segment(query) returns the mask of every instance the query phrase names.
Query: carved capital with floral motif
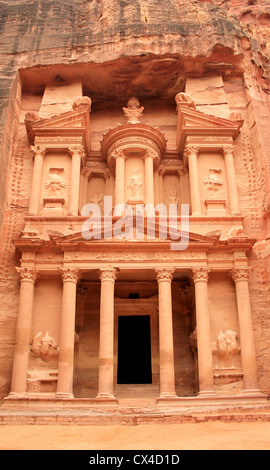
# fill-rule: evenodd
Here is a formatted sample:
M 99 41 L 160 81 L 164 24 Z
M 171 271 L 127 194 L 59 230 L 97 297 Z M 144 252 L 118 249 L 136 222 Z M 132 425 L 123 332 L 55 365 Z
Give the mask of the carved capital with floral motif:
M 173 275 L 175 271 L 175 268 L 169 268 L 171 267 L 166 268 L 162 268 L 155 268 L 155 271 L 158 283 L 159 282 L 163 281 L 167 281 L 171 282 L 173 278 Z
M 194 283 L 202 281 L 204 282 L 208 282 L 209 277 L 210 269 L 206 267 L 200 267 L 196 268 L 192 268 L 192 276 Z
M 70 145 L 68 148 L 69 153 L 73 156 L 75 156 L 75 155 L 81 158 L 84 158 L 85 156 L 85 154 L 84 149 L 82 145 L 78 144 L 79 145 Z
M 73 282 L 77 283 L 80 278 L 80 270 L 77 268 L 59 268 L 60 274 L 61 272 L 63 282 Z
M 34 283 L 38 277 L 38 272 L 35 268 L 31 267 L 16 267 L 16 270 L 20 277 L 20 281 L 26 281 Z
M 103 283 L 103 281 L 108 281 L 115 282 L 117 275 L 117 270 L 114 268 L 103 268 L 105 269 L 100 269 L 99 274 L 100 279 Z
M 40 155 L 40 156 L 44 157 L 46 153 L 46 146 L 42 145 L 41 145 L 35 144 L 37 145 L 33 145 L 31 146 L 31 150 L 33 153 L 35 158 L 36 155 Z
M 250 274 L 252 270 L 252 267 L 240 267 L 238 268 L 233 268 L 230 272 L 230 273 L 232 277 L 235 282 L 242 281 L 248 281 Z
M 237 148 L 233 145 L 223 145 L 222 147 L 224 155 L 226 156 L 228 154 L 234 156 L 235 148 Z

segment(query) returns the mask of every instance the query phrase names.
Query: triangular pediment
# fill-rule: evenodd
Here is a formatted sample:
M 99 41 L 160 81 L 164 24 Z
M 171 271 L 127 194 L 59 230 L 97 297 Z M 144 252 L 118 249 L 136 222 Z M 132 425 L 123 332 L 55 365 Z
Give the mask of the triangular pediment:
M 33 143 L 35 138 L 45 136 L 67 136 L 76 133 L 85 137 L 89 142 L 90 136 L 90 119 L 89 106 L 80 106 L 67 112 L 63 113 L 44 119 L 39 119 L 37 115 L 34 120 L 30 117 L 26 116 L 25 123 L 29 140 Z
M 134 226 L 131 231 L 131 235 L 127 236 L 119 231 L 120 224 L 118 227 L 117 236 L 115 230 L 117 222 L 118 224 L 120 220 L 119 218 L 114 220 L 111 226 L 105 225 L 102 222 L 101 226 L 94 229 L 91 226 L 91 231 L 83 228 L 80 232 L 67 235 L 62 235 L 56 234 L 50 237 L 55 243 L 61 245 L 83 243 L 92 245 L 98 242 L 114 244 L 113 243 L 118 244 L 122 242 L 138 242 L 155 243 L 158 241 L 171 243 L 188 237 L 189 243 L 196 243 L 211 244 L 216 243 L 217 238 L 196 233 L 181 231 L 179 228 L 178 231 L 171 229 L 167 226 L 161 226 L 157 223 L 153 225 L 149 224 L 145 221 L 141 226 Z
M 191 127 L 189 126 L 195 127 L 208 128 L 209 130 L 213 128 L 226 129 L 235 129 L 237 132 L 240 126 L 234 121 L 228 119 L 222 118 L 207 114 L 197 110 L 188 108 L 180 112 L 182 115 L 182 123 L 183 127 Z
M 236 120 L 227 119 L 207 114 L 202 112 L 193 107 L 179 106 L 178 109 L 177 142 L 177 147 L 178 151 L 182 152 L 185 145 L 186 138 L 190 136 L 204 136 L 218 137 L 225 136 L 234 140 L 239 133 L 243 123 L 242 119 Z

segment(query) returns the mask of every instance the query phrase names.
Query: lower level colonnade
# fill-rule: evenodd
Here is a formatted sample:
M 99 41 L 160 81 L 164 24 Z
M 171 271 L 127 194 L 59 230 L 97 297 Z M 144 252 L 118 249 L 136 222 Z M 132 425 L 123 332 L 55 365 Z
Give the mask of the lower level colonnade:
M 117 281 L 119 270 L 114 267 L 100 268 L 99 273 L 100 282 L 99 343 L 99 354 L 98 391 L 96 399 L 101 400 L 115 400 L 114 380 L 115 356 L 114 342 L 115 334 L 115 285 Z M 165 399 L 177 398 L 175 383 L 175 356 L 172 301 L 172 283 L 175 271 L 174 267 L 155 267 L 153 270 L 157 284 L 159 347 L 159 399 Z M 58 371 L 56 397 L 64 399 L 73 398 L 75 335 L 76 303 L 77 287 L 82 274 L 77 268 L 64 267 L 58 271 L 62 277 L 62 304 L 60 325 Z M 194 290 L 197 349 L 198 383 L 198 395 L 206 397 L 215 395 L 211 325 L 208 302 L 209 298 L 208 287 L 208 282 L 210 270 L 206 265 L 190 269 L 189 274 Z M 18 268 L 20 279 L 20 295 L 19 300 L 10 397 L 20 397 L 27 396 L 27 380 L 33 311 L 33 303 L 35 288 L 35 282 L 39 275 L 36 269 L 30 268 Z M 243 372 L 243 394 L 259 393 L 254 336 L 253 332 L 248 280 L 250 271 L 249 267 L 233 268 L 230 273 L 234 281 L 239 325 L 239 334 L 241 345 L 241 361 Z

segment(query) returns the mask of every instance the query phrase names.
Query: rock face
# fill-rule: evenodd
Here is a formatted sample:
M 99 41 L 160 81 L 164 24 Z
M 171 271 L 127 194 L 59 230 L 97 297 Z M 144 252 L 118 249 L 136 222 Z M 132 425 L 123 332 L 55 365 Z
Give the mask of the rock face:
M 31 150 L 25 128 L 25 115 L 30 119 L 45 119 L 70 110 L 77 97 L 86 96 L 91 98 L 93 118 L 92 137 L 92 150 L 98 152 L 102 135 L 120 121 L 117 109 L 121 110 L 131 96 L 138 96 L 145 109 L 144 119 L 156 124 L 168 140 L 168 149 L 174 152 L 175 108 L 175 95 L 184 91 L 191 96 L 198 110 L 214 116 L 244 122 L 239 138 L 235 163 L 245 233 L 256 242 L 249 258 L 253 271 L 250 281 L 251 298 L 260 384 L 262 391 L 269 393 L 270 368 L 269 363 L 270 322 L 269 317 L 270 287 L 270 139 L 269 135 L 270 101 L 270 74 L 269 53 L 270 17 L 268 1 L 244 0 L 162 0 L 61 0 L 0 1 L 0 128 L 1 144 L 0 167 L 0 221 L 1 227 L 0 264 L 1 268 L 0 285 L 1 312 L 0 319 L 0 396 L 8 395 L 10 384 L 19 290 L 18 279 L 15 269 L 19 262 L 13 243 L 23 229 L 29 202 L 33 163 Z M 112 114 L 103 113 L 112 108 Z M 155 117 L 154 106 L 159 113 Z

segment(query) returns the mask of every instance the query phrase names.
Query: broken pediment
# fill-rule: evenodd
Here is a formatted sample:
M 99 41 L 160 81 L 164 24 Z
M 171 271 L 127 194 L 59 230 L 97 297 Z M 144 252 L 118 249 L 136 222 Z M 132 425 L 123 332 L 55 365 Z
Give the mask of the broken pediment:
M 232 119 L 227 119 L 218 117 L 198 111 L 194 103 L 182 93 L 176 96 L 178 117 L 177 130 L 177 148 L 178 152 L 182 153 L 184 149 L 187 137 L 193 136 L 208 137 L 227 137 L 233 139 L 237 137 L 243 124 L 243 121 L 240 115 L 231 115 Z
M 25 115 L 25 124 L 29 140 L 32 144 L 37 139 L 44 137 L 65 137 L 77 135 L 83 137 L 87 149 L 90 151 L 90 121 L 91 99 L 87 97 L 80 97 L 73 101 L 72 110 L 42 120 L 37 113 L 30 112 Z

